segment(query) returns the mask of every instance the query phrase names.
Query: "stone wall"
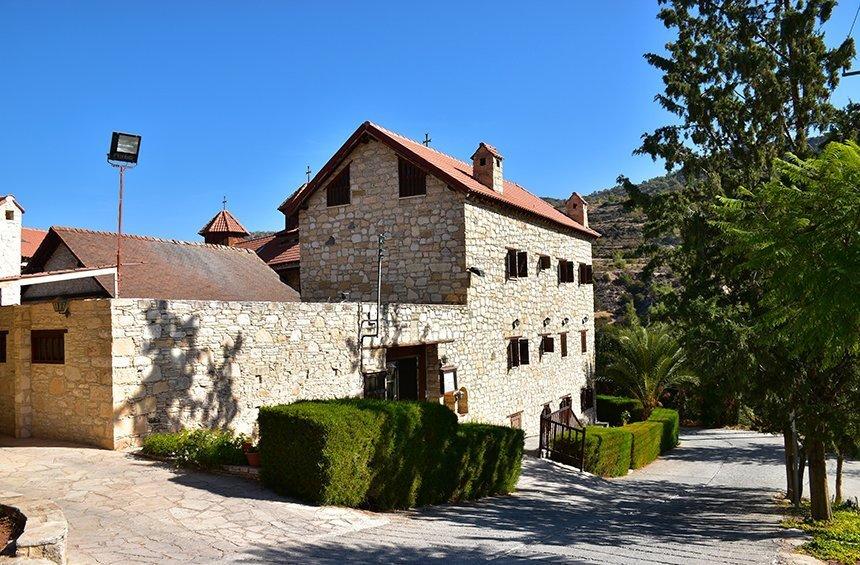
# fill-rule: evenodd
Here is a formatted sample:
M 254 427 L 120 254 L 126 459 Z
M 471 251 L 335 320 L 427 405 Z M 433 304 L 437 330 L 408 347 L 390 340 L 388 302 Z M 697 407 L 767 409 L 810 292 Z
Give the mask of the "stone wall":
M 558 283 L 557 266 L 559 259 L 591 264 L 591 242 L 584 237 L 543 224 L 527 216 L 497 209 L 490 205 L 467 203 L 465 207 L 467 264 L 479 267 L 485 271 L 485 277 L 472 276 L 468 294 L 468 303 L 480 331 L 471 336 L 472 347 L 485 354 L 472 356 L 476 365 L 468 370 L 477 377 L 471 388 L 470 396 L 483 411 L 493 414 L 495 423 L 504 423 L 504 416 L 522 412 L 523 427 L 529 432 L 536 431 L 542 406 L 548 403 L 555 411 L 562 397 L 570 395 L 576 412 L 585 416 L 579 406 L 580 389 L 586 385 L 588 375 L 593 374 L 594 354 L 593 285 L 576 283 Z M 529 339 L 531 364 L 507 370 L 507 338 L 521 337 Z M 528 277 L 506 280 L 505 258 L 509 248 L 528 252 Z M 540 335 L 551 335 L 555 340 L 555 352 L 539 356 Z M 568 332 L 568 357 L 561 357 L 559 334 Z M 539 255 L 550 256 L 550 269 L 539 270 Z M 579 330 L 587 330 L 587 353 L 582 354 Z
M 166 301 L 121 299 L 112 301 L 113 331 L 114 411 L 116 418 L 116 445 L 120 447 L 137 444 L 142 436 L 150 432 L 202 427 L 229 427 L 245 434 L 253 431 L 259 406 L 293 401 L 305 398 L 327 398 L 359 395 L 362 390 L 357 343 L 359 306 L 354 303 L 321 304 L 245 302 Z
M 347 206 L 327 207 L 325 186 L 307 200 L 308 209 L 300 212 L 301 277 L 302 299 L 308 301 L 340 300 L 341 292 L 349 292 L 351 300 L 375 301 L 377 264 L 377 235 L 385 232 L 385 275 L 383 281 L 383 301 L 406 303 L 465 303 L 467 279 L 464 245 L 463 195 L 450 189 L 442 181 L 428 175 L 426 195 L 399 198 L 398 156 L 382 143 L 370 141 L 359 145 L 333 173 L 332 179 L 345 167 L 350 166 L 351 202 Z
M 11 330 L 14 312 L 12 307 L 0 308 L 0 331 L 7 331 L 7 361 L 0 364 L 0 435 L 14 435 L 15 425 L 15 364 L 14 357 L 10 356 Z
M 109 300 L 75 300 L 70 302 L 68 317 L 55 313 L 52 303 L 36 303 L 0 308 L 0 330 L 8 330 L 7 345 L 7 362 L 0 373 L 5 382 L 2 389 L 7 391 L 11 383 L 14 393 L 14 434 L 20 437 L 36 437 L 66 440 L 113 448 L 113 435 L 110 310 Z M 31 363 L 31 330 L 65 330 L 64 340 L 65 364 Z
M 20 274 L 21 266 L 21 237 L 22 213 L 11 197 L 7 197 L 0 205 L 0 277 L 16 276 Z M 20 303 L 20 287 L 8 287 L 0 289 L 0 306 Z

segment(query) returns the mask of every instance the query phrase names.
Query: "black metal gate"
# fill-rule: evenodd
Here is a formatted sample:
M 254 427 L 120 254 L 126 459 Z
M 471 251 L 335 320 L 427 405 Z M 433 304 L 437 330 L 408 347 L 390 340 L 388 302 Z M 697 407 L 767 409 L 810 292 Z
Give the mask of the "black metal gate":
M 582 472 L 584 468 L 585 448 L 585 438 L 586 428 L 575 415 L 570 405 L 563 405 L 560 409 L 551 413 L 548 405 L 540 416 L 540 439 L 539 452 L 541 457 L 549 458 L 562 463 L 578 467 Z

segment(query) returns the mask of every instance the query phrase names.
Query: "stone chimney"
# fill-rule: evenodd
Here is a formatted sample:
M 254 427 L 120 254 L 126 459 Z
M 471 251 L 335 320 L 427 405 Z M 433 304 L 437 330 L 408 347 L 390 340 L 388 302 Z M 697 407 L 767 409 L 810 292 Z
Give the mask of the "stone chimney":
M 17 202 L 12 194 L 0 197 L 0 277 L 21 276 L 21 242 L 23 209 Z M 0 306 L 20 304 L 20 286 L 0 288 Z
M 588 222 L 588 215 L 587 211 L 588 207 L 586 201 L 575 191 L 565 203 L 565 213 L 571 218 L 579 223 L 586 228 L 589 227 Z
M 501 194 L 503 191 L 503 158 L 496 148 L 483 142 L 481 142 L 472 157 L 473 163 L 473 177 L 482 184 Z

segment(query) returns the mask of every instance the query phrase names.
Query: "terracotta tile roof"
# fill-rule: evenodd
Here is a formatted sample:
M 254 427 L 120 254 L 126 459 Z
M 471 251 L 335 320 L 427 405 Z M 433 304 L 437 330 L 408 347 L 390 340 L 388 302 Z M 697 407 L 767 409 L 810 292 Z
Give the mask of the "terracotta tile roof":
M 23 258 L 27 259 L 31 258 L 47 234 L 47 230 L 43 230 L 31 228 L 22 228 L 21 247 L 21 254 Z
M 228 210 L 222 210 L 217 213 L 198 233 L 203 236 L 214 233 L 223 233 L 241 235 L 248 235 L 248 231 L 242 225 Z
M 236 246 L 252 250 L 264 261 L 273 268 L 300 261 L 298 229 L 280 231 L 270 235 L 255 238 L 251 238 L 238 242 Z
M 520 185 L 508 180 L 504 180 L 503 193 L 499 193 L 477 181 L 472 175 L 472 165 L 390 131 L 371 122 L 366 122 L 361 125 L 309 183 L 298 190 L 282 205 L 281 211 L 287 214 L 296 211 L 310 194 L 323 185 L 328 176 L 364 136 L 368 135 L 386 144 L 396 152 L 410 158 L 453 187 L 474 196 L 498 203 L 533 215 L 592 237 L 600 237 L 599 233 L 578 223 Z
M 122 239 L 122 260 L 120 296 L 124 298 L 141 298 L 238 301 L 299 301 L 298 293 L 282 283 L 274 272 L 250 250 L 218 245 L 194 243 L 123 234 Z M 53 226 L 26 269 L 27 273 L 39 272 L 60 243 L 64 243 L 79 261 L 82 268 L 116 264 L 116 233 Z M 96 277 L 109 296 L 113 294 L 113 277 Z

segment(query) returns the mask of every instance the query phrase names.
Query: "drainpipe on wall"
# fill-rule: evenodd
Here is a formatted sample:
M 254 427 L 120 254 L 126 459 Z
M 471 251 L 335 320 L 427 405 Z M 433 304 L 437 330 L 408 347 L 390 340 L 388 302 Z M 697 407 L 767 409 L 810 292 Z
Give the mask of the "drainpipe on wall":
M 383 232 L 378 235 L 377 279 L 376 321 L 369 319 L 365 320 L 361 320 L 359 330 L 360 334 L 359 349 L 360 373 L 364 375 L 363 359 L 364 339 L 378 337 L 381 335 L 380 328 L 381 316 L 380 318 L 381 304 L 382 266 L 384 254 L 384 245 L 385 237 Z M 368 333 L 363 332 L 367 329 Z M 372 327 L 372 334 L 370 331 Z

